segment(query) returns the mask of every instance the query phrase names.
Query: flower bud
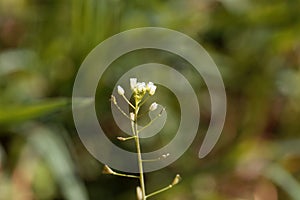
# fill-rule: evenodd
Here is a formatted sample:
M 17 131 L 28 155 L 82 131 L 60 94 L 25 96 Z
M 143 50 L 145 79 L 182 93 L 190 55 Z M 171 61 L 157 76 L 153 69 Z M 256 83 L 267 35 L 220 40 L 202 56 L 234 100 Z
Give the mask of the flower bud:
M 157 109 L 158 105 L 156 102 L 154 102 L 150 105 L 149 110 L 149 111 L 153 111 Z
M 174 179 L 171 185 L 173 185 L 173 186 L 177 184 L 181 181 L 181 178 L 179 174 L 177 174 Z
M 118 84 L 117 89 L 119 95 L 124 95 L 125 92 L 124 89 L 120 86 Z
M 133 121 L 135 121 L 135 114 L 132 112 L 130 112 L 130 119 Z
M 102 172 L 104 174 L 114 174 L 115 173 L 111 168 L 106 165 L 105 164 Z

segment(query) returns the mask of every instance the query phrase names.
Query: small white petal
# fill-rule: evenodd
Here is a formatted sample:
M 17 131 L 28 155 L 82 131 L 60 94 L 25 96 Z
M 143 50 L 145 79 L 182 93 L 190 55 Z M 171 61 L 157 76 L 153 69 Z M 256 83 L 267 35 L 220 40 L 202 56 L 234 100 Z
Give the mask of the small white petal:
M 156 102 L 154 102 L 150 105 L 149 110 L 152 111 L 153 111 L 157 109 L 158 105 Z
M 121 86 L 118 85 L 117 90 L 119 95 L 124 95 L 125 91 L 124 90 Z
M 133 91 L 136 87 L 137 83 L 137 78 L 130 78 L 130 86 Z

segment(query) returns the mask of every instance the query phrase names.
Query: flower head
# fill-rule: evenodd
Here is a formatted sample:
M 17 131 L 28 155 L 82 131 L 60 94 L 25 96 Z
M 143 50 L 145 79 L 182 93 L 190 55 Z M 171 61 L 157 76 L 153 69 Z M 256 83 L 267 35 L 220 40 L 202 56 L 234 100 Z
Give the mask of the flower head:
M 141 102 L 146 93 L 148 93 L 151 97 L 155 93 L 157 86 L 154 85 L 153 82 L 148 82 L 147 84 L 144 82 L 139 82 L 138 83 L 137 78 L 130 78 L 130 87 L 133 92 L 134 97 L 137 104 Z
M 145 82 L 138 82 L 136 85 L 137 90 L 140 94 L 141 93 L 146 91 L 146 86 Z

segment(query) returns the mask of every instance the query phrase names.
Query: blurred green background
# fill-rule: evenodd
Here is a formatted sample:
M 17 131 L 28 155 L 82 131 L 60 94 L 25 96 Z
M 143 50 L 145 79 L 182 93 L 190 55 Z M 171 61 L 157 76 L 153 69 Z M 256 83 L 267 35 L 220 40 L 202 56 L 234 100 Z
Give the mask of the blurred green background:
M 108 99 L 114 84 L 122 74 L 135 65 L 148 62 L 159 62 L 173 66 L 188 78 L 197 92 L 201 109 L 201 120 L 198 136 L 186 153 L 177 161 L 166 168 L 146 175 L 148 192 L 153 191 L 169 184 L 177 172 L 184 178 L 178 186 L 152 199 L 193 200 L 300 200 L 300 194 L 300 62 L 300 1 L 294 0 L 218 0 L 186 0 L 154 0 L 150 1 L 134 0 L 0 0 L 0 200 L 58 200 L 135 199 L 135 188 L 139 183 L 135 180 L 126 179 L 101 174 L 103 165 L 92 157 L 81 143 L 73 123 L 71 107 L 72 86 L 78 69 L 85 56 L 99 43 L 109 37 L 122 31 L 137 27 L 152 26 L 164 27 L 176 30 L 188 35 L 199 42 L 209 52 L 221 71 L 226 88 L 228 103 L 227 117 L 222 135 L 214 150 L 206 158 L 199 160 L 197 155 L 210 119 L 210 104 L 207 90 L 200 77 L 185 61 L 164 52 L 147 50 L 130 54 L 119 59 L 107 72 L 97 96 L 97 109 L 105 118 L 100 120 L 109 137 L 114 138 L 119 131 L 112 118 Z M 158 101 L 169 106 L 169 122 L 164 132 L 176 133 L 179 116 L 177 101 L 169 95 L 158 95 Z M 161 134 L 158 141 L 144 148 L 158 148 L 170 140 L 165 134 Z

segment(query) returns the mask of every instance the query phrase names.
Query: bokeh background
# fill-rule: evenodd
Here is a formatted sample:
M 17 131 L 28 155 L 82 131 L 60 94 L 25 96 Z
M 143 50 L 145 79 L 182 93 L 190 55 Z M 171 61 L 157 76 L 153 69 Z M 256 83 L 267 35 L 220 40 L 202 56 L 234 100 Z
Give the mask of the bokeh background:
M 87 151 L 80 141 L 73 123 L 71 107 L 72 86 L 78 69 L 85 56 L 99 43 L 109 37 L 122 31 L 137 27 L 152 26 L 164 27 L 176 30 L 188 35 L 197 41 L 209 52 L 221 71 L 226 88 L 228 103 L 227 117 L 222 135 L 214 150 L 206 158 L 198 159 L 197 155 L 210 119 L 210 104 L 206 86 L 192 67 L 183 60 L 166 52 L 147 50 L 130 53 L 117 60 L 101 80 L 96 99 L 97 110 L 102 117 L 99 121 L 110 138 L 119 145 L 114 137 L 122 135 L 111 117 L 109 97 L 115 83 L 121 75 L 133 66 L 148 62 L 159 62 L 172 66 L 186 76 L 196 90 L 201 108 L 201 119 L 198 136 L 185 154 L 177 161 L 168 167 L 146 175 L 148 192 L 153 191 L 169 184 L 177 172 L 184 178 L 181 183 L 172 189 L 152 199 L 193 200 L 300 200 L 300 194 L 300 61 L 300 1 L 296 0 L 205 0 L 201 1 L 159 0 L 146 1 L 138 0 L 64 0 L 0 0 L 0 200 L 85 200 L 108 199 L 118 200 L 135 199 L 135 189 L 137 181 L 102 174 L 103 164 L 94 159 Z M 159 87 L 156 100 L 167 106 L 169 118 L 165 128 L 157 139 L 145 144 L 145 150 L 157 149 L 172 139 L 179 122 L 178 102 L 166 88 Z

